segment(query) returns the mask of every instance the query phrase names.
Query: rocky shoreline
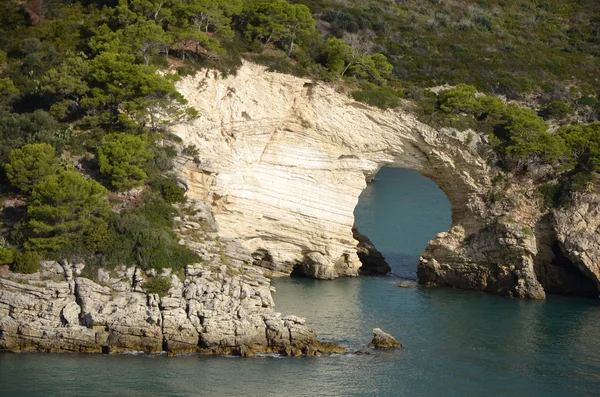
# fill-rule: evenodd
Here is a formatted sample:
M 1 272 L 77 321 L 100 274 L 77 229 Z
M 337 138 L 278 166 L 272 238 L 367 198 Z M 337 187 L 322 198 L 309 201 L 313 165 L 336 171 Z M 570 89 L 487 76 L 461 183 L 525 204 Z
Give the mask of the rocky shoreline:
M 110 272 L 99 270 L 98 282 L 81 276 L 85 265 L 68 263 L 44 262 L 40 273 L 32 275 L 5 274 L 0 280 L 0 350 L 15 352 L 29 351 L 54 352 L 114 353 L 133 352 L 159 353 L 165 351 L 170 355 L 189 353 L 252 356 L 258 353 L 273 353 L 296 356 L 346 352 L 337 345 L 319 341 L 314 332 L 307 327 L 304 319 L 293 316 L 284 316 L 274 311 L 269 281 L 259 268 L 239 263 L 217 266 L 202 264 L 187 266 L 183 279 L 167 270 L 162 276 L 171 278 L 172 287 L 166 296 L 145 293 L 143 284 L 147 276 L 138 268 L 123 268 Z

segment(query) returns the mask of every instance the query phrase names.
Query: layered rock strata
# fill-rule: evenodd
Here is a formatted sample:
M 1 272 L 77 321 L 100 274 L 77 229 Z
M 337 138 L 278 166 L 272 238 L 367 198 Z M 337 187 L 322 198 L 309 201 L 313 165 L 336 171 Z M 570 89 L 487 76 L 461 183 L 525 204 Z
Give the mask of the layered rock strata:
M 486 209 L 483 199 L 490 183 L 488 165 L 474 148 L 481 140 L 479 136 L 435 130 L 421 123 L 410 113 L 399 111 L 383 111 L 356 102 L 329 86 L 287 75 L 266 72 L 263 67 L 245 63 L 234 75 L 221 79 L 215 71 L 208 71 L 185 79 L 178 88 L 201 115 L 195 121 L 175 127 L 174 132 L 182 138 L 185 145 L 195 145 L 199 152 L 198 161 L 190 161 L 180 169 L 188 187 L 188 196 L 210 203 L 222 239 L 236 239 L 257 257 L 257 263 L 271 270 L 288 274 L 297 269 L 309 276 L 325 279 L 358 274 L 361 264 L 357 254 L 357 241 L 352 235 L 353 212 L 366 182 L 383 166 L 412 168 L 434 180 L 444 191 L 452 204 L 453 223 L 462 227 L 468 235 L 479 230 L 485 225 Z
M 145 274 L 134 268 L 121 268 L 111 273 L 99 270 L 98 283 L 80 275 L 85 266 L 66 263 L 45 262 L 41 272 L 30 276 L 7 274 L 0 281 L 0 350 L 13 351 L 36 350 L 46 352 L 92 352 L 115 353 L 133 351 L 152 353 L 166 351 L 170 354 L 189 353 L 254 355 L 263 352 L 293 355 L 344 352 L 337 345 L 320 342 L 306 325 L 304 319 L 293 316 L 284 317 L 274 311 L 269 282 L 259 268 L 239 263 L 216 266 L 200 264 L 187 266 L 183 280 L 166 270 L 162 276 L 170 278 L 172 287 L 166 296 L 147 293 L 144 288 Z

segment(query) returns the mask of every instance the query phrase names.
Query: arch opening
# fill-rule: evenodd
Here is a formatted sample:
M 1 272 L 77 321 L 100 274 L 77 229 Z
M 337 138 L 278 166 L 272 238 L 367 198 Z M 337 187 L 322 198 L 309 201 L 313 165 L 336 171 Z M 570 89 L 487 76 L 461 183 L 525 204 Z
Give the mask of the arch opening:
M 376 250 L 372 255 L 360 255 L 361 244 L 359 244 L 359 257 L 362 263 L 361 274 L 382 274 L 385 267 L 376 261 L 379 251 L 389 266 L 392 275 L 409 280 L 416 280 L 417 264 L 429 241 L 435 237 L 438 233 L 448 231 L 452 223 L 451 204 L 446 195 L 434 181 L 411 169 L 383 167 L 375 176 L 362 193 L 354 211 L 355 219 L 355 228 L 360 235 L 367 236 Z

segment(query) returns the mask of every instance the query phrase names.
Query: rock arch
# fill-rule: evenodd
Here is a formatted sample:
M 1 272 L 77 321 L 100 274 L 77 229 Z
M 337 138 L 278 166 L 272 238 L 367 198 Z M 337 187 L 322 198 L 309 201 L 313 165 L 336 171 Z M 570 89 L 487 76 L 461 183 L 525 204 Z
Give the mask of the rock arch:
M 425 283 L 444 284 L 538 298 L 545 295 L 532 270 L 535 248 L 523 243 L 506 222 L 492 221 L 498 217 L 490 213 L 484 201 L 491 184 L 491 169 L 476 149 L 481 141 L 479 136 L 434 129 L 420 122 L 411 114 L 402 110 L 383 111 L 358 103 L 331 87 L 288 75 L 268 72 L 261 66 L 247 63 L 234 75 L 222 79 L 213 71 L 206 71 L 185 79 L 179 85 L 180 91 L 199 112 L 201 117 L 190 123 L 176 126 L 174 131 L 187 144 L 196 145 L 200 153 L 200 162 L 181 159 L 181 171 L 188 184 L 188 197 L 210 203 L 222 239 L 234 240 L 263 267 L 289 275 L 299 263 L 308 275 L 324 279 L 357 274 L 361 265 L 356 253 L 357 241 L 352 237 L 353 211 L 368 180 L 384 165 L 414 169 L 437 183 L 447 196 L 452 205 L 452 229 L 434 240 L 424 254 L 419 269 L 420 280 Z M 480 246 L 478 252 L 470 252 L 474 242 Z M 516 241 L 498 242 L 503 236 Z

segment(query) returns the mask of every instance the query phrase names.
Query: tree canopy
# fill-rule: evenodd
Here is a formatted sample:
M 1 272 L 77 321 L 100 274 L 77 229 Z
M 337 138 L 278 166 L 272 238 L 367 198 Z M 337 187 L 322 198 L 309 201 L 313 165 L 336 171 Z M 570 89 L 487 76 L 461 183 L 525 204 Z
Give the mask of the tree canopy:
M 75 171 L 64 171 L 59 174 L 49 176 L 34 186 L 31 197 L 31 201 L 27 211 L 29 219 L 28 225 L 32 233 L 24 246 L 30 250 L 55 251 L 66 245 L 73 245 L 83 237 L 95 223 L 107 217 L 110 209 L 109 205 L 105 198 L 108 191 L 97 182 L 91 179 L 87 179 Z
M 12 185 L 24 192 L 30 192 L 36 184 L 48 176 L 56 174 L 61 169 L 54 147 L 46 143 L 28 144 L 19 149 L 12 150 L 9 156 L 8 161 L 4 166 L 6 175 Z
M 110 180 L 111 185 L 117 189 L 128 189 L 139 186 L 143 183 L 147 176 L 144 167 L 146 163 L 152 154 L 148 148 L 147 137 L 121 133 L 114 133 L 106 136 L 101 146 L 98 147 L 98 161 L 101 173 Z

